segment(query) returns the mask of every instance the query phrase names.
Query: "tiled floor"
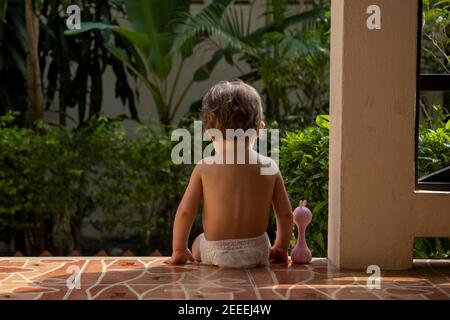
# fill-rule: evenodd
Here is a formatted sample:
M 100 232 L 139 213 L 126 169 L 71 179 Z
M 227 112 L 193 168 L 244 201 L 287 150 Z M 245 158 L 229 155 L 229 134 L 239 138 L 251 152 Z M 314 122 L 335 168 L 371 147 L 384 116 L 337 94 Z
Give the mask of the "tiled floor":
M 446 299 L 450 299 L 450 261 L 434 261 L 416 260 L 414 269 L 408 272 L 382 272 L 381 289 L 367 289 L 368 274 L 362 272 L 340 271 L 328 264 L 327 259 L 314 259 L 310 265 L 273 265 L 269 268 L 261 268 L 246 270 L 222 269 L 214 267 L 191 264 L 183 266 L 167 266 L 163 262 L 166 258 L 135 257 L 111 258 L 98 257 L 66 258 L 0 258 L 0 299 Z

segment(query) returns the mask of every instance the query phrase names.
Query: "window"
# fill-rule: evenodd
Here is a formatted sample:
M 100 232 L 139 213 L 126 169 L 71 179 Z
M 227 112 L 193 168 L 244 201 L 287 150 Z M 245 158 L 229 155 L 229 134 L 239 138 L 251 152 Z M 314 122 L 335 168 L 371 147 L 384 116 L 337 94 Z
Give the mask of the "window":
M 417 69 L 417 83 L 415 149 L 415 166 L 416 190 L 423 190 L 450 191 L 450 166 L 436 162 L 442 166 L 424 174 L 421 174 L 420 162 L 423 162 L 425 157 L 421 156 L 419 150 L 419 132 L 420 128 L 424 123 L 424 113 L 431 118 L 436 117 L 436 114 L 428 114 L 426 110 L 434 111 L 430 108 L 433 105 L 441 105 L 444 114 L 450 111 L 450 62 L 449 64 L 450 49 L 448 45 L 441 46 L 439 42 L 441 36 L 444 44 L 448 41 L 448 30 L 445 18 L 443 22 L 437 15 L 430 11 L 443 8 L 442 14 L 447 14 L 447 19 L 449 19 L 450 3 L 434 1 L 426 2 L 426 8 L 424 5 L 423 0 L 419 0 L 418 23 Z M 450 146 L 443 146 L 443 151 L 446 156 L 450 157 Z M 448 117 L 444 121 L 448 121 Z

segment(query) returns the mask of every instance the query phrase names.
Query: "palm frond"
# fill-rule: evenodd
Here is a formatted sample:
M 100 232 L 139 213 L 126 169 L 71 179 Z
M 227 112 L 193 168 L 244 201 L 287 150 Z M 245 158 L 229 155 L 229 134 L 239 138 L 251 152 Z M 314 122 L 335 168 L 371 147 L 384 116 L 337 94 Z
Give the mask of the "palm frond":
M 243 21 L 239 17 L 239 13 L 230 11 L 225 14 L 227 8 L 232 0 L 216 0 L 198 14 L 196 16 L 190 17 L 187 21 L 179 23 L 175 28 L 177 35 L 173 50 L 176 51 L 187 43 L 195 43 L 197 39 L 216 36 L 227 42 L 228 45 L 232 50 L 253 52 L 251 46 L 240 37 L 244 31 Z

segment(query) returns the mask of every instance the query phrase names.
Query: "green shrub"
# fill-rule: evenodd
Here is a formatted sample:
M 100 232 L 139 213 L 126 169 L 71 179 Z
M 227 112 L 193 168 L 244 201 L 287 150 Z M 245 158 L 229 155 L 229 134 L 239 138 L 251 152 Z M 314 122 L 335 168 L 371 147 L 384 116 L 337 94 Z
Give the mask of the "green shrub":
M 123 154 L 116 156 L 120 159 L 120 163 L 111 163 L 104 171 L 98 182 L 104 187 L 99 187 L 96 199 L 104 214 L 103 220 L 91 220 L 92 224 L 96 226 L 100 231 L 114 232 L 118 237 L 125 239 L 134 238 L 137 242 L 133 249 L 147 254 L 150 249 L 157 249 L 165 254 L 169 254 L 171 249 L 172 225 L 175 213 L 187 182 L 189 166 L 183 165 L 175 165 L 171 160 L 172 143 L 168 130 L 149 125 L 137 127 L 136 136 L 119 151 Z
M 424 123 L 420 125 L 419 132 L 419 151 L 418 155 L 419 159 L 419 177 L 421 177 L 437 171 L 446 167 L 450 166 L 450 115 L 440 106 L 433 106 L 436 116 L 433 118 L 429 119 Z
M 316 122 L 316 126 L 309 127 L 295 132 L 286 132 L 286 136 L 281 140 L 280 153 L 280 169 L 284 177 L 287 190 L 293 207 L 298 206 L 298 202 L 302 199 L 306 199 L 313 214 L 313 219 L 308 228 L 307 237 L 309 246 L 314 256 L 326 256 L 327 228 L 328 198 L 328 160 L 329 138 L 329 118 L 327 115 L 317 116 Z
M 188 166 L 173 165 L 170 157 L 172 144 L 168 130 L 141 125 L 133 139 L 127 139 L 122 123 L 102 116 L 88 121 L 80 128 L 72 129 L 40 123 L 36 132 L 12 125 L 16 114 L 8 113 L 0 119 L 0 240 L 10 241 L 11 251 L 20 250 L 24 253 L 36 255 L 46 248 L 56 254 L 66 254 L 75 249 L 82 250 L 82 226 L 88 224 L 101 231 L 108 232 L 117 238 L 128 238 L 138 243 L 132 249 L 137 253 L 147 253 L 151 249 L 169 250 L 173 216 L 186 183 Z M 102 211 L 102 215 L 96 215 L 96 211 Z
M 84 126 L 74 130 L 38 123 L 36 132 L 11 125 L 15 115 L 9 113 L 0 120 L 0 200 L 2 204 L 0 208 L 0 228 L 8 231 L 12 239 L 19 238 L 18 248 L 28 254 L 37 254 L 44 249 L 51 249 L 60 254 L 80 248 L 82 222 L 97 208 L 93 190 L 95 183 L 106 160 L 114 159 L 116 152 L 124 143 L 125 132 L 117 122 L 112 122 L 103 117 L 91 120 Z

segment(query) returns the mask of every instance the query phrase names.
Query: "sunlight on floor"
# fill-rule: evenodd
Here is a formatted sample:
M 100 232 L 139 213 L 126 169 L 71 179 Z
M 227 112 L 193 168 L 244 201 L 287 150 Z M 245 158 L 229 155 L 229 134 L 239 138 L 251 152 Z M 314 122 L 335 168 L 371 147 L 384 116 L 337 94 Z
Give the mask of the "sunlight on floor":
M 326 259 L 314 259 L 310 265 L 273 265 L 269 267 L 244 270 L 227 269 L 191 264 L 180 266 L 168 266 L 162 263 L 167 258 L 137 257 L 106 258 L 102 257 L 46 258 L 0 258 L 0 299 L 77 299 L 81 300 L 96 299 L 258 299 L 450 299 L 450 261 L 415 260 L 414 270 L 404 272 L 394 271 L 382 272 L 381 289 L 370 289 L 366 286 L 369 274 L 353 271 L 340 271 L 328 263 Z

